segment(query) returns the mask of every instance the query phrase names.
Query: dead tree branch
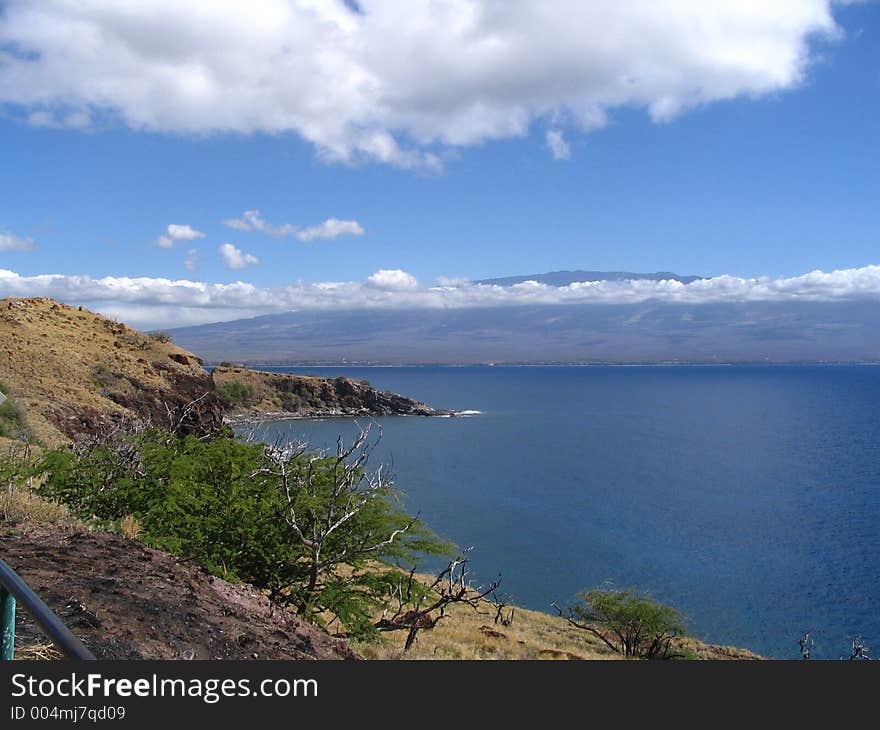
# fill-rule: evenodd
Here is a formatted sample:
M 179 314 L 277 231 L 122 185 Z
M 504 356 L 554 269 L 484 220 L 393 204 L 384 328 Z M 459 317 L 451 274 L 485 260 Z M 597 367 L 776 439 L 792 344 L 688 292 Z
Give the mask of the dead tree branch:
M 474 587 L 470 585 L 469 558 L 467 554 L 471 550 L 451 561 L 440 571 L 429 585 L 420 584 L 416 579 L 414 568 L 390 590 L 389 605 L 396 602 L 396 608 L 392 613 L 389 608 L 375 626 L 381 632 L 406 631 L 407 635 L 403 652 L 409 651 L 416 639 L 419 631 L 432 629 L 445 617 L 448 607 L 455 604 L 465 605 L 479 612 L 486 597 L 496 592 L 502 582 L 500 576 L 486 587 Z

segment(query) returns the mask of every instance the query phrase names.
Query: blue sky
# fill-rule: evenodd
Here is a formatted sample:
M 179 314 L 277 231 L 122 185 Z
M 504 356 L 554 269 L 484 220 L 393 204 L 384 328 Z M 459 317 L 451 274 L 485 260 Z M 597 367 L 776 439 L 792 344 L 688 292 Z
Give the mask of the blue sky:
M 415 101 L 376 124 L 400 143 L 391 153 L 321 128 L 322 119 L 276 124 L 268 111 L 252 123 L 247 107 L 231 122 L 193 105 L 191 115 L 161 106 L 152 95 L 133 100 L 101 90 L 100 102 L 86 96 L 78 79 L 61 81 L 48 60 L 26 89 L 1 95 L 0 138 L 4 171 L 0 179 L 0 232 L 21 245 L 0 247 L 0 268 L 28 278 L 46 274 L 181 279 L 217 283 L 241 281 L 269 290 L 296 282 L 363 281 L 379 270 L 406 272 L 425 286 L 442 277 L 480 278 L 572 268 L 644 271 L 669 270 L 683 274 L 792 277 L 814 270 L 855 269 L 879 263 L 880 197 L 880 8 L 874 4 L 834 5 L 806 0 L 787 4 L 834 15 L 835 32 L 810 32 L 810 18 L 792 32 L 807 51 L 799 73 L 780 71 L 791 35 L 780 41 L 780 58 L 740 73 L 702 69 L 672 114 L 657 113 L 657 99 L 596 103 L 594 90 L 583 91 L 588 111 L 580 114 L 569 96 L 533 103 L 531 89 L 510 90 L 528 100 L 508 106 L 500 100 L 485 120 L 454 110 L 428 123 L 421 121 L 445 99 L 423 78 Z M 54 31 L 73 21 L 65 9 L 35 19 L 27 6 L 12 1 L 0 23 L 0 74 L 51 58 L 54 33 L 37 33 L 38 23 Z M 269 224 L 308 228 L 332 218 L 357 223 L 364 233 L 306 240 L 232 228 L 222 222 L 256 209 Z M 156 246 L 169 224 L 188 226 L 205 236 Z M 507 87 L 487 75 L 478 94 L 506 100 Z M 218 248 L 232 244 L 241 267 L 231 269 Z M 573 78 L 603 60 L 592 57 L 569 69 Z M 562 138 L 562 160 L 548 146 L 548 131 Z M 674 72 L 688 74 L 695 62 L 684 58 Z M 525 107 L 529 118 L 506 126 L 505 116 L 517 119 Z M 133 64 L 131 84 L 141 83 Z M 158 2 L 159 16 L 172 5 Z

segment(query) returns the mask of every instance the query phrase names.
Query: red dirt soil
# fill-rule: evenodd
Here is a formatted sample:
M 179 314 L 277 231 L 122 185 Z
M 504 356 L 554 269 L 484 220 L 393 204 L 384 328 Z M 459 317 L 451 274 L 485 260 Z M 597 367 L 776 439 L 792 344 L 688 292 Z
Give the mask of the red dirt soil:
M 289 612 L 271 604 L 263 594 L 249 585 L 234 585 L 208 574 L 202 568 L 118 535 L 84 530 L 21 526 L 0 528 L 0 555 L 63 620 L 99 659 L 357 659 L 345 640 L 333 638 Z M 19 646 L 43 642 L 36 625 L 21 607 L 17 629 Z

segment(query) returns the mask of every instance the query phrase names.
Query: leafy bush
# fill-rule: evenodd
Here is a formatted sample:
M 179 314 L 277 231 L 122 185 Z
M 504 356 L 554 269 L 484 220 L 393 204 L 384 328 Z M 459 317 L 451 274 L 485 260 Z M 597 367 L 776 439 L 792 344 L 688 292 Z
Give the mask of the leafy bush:
M 632 590 L 595 589 L 578 593 L 578 601 L 569 610 L 568 621 L 579 628 L 586 630 L 599 638 L 612 649 L 628 657 L 643 657 L 649 659 L 676 658 L 682 656 L 672 651 L 672 640 L 684 632 L 683 615 L 676 609 L 662 604 L 642 593 Z
M 244 580 L 269 591 L 272 599 L 290 606 L 316 624 L 335 617 L 354 636 L 367 637 L 375 633 L 371 614 L 385 601 L 394 570 L 377 562 L 395 559 L 412 561 L 424 553 L 440 553 L 448 548 L 422 524 L 401 509 L 392 483 L 367 475 L 352 451 L 331 456 L 302 449 L 273 449 L 224 437 L 205 441 L 192 436 L 180 438 L 154 430 L 83 449 L 47 452 L 40 467 L 44 477 L 39 493 L 69 506 L 78 516 L 121 529 L 123 521 L 138 525 L 141 539 L 153 546 L 200 562 L 213 573 L 231 580 Z
M 32 483 L 36 472 L 35 467 L 36 459 L 30 445 L 24 442 L 7 442 L 0 450 L 0 520 L 16 523 L 41 524 L 56 524 L 73 522 L 66 507 L 60 504 L 46 500 L 33 492 Z
M 170 343 L 173 339 L 172 335 L 169 332 L 162 330 L 150 333 L 150 337 L 155 341 L 162 343 Z
M 0 407 L 0 437 L 13 438 L 21 438 L 27 436 L 28 430 L 24 417 L 20 409 L 11 398 L 7 398 Z M 5 395 L 9 394 L 6 387 L 0 382 L 0 391 Z
M 216 391 L 224 407 L 228 409 L 233 408 L 246 408 L 254 403 L 254 399 L 253 388 L 248 384 L 237 381 L 230 381 L 216 385 Z

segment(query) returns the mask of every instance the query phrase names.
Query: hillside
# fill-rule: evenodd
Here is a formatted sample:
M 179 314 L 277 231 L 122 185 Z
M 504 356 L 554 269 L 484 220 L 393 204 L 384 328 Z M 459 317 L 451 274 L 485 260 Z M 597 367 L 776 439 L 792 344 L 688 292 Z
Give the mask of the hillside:
M 254 417 L 266 418 L 300 416 L 360 416 L 412 415 L 425 416 L 447 415 L 452 412 L 435 409 L 423 403 L 389 391 L 379 391 L 365 381 L 357 381 L 346 377 L 328 378 L 264 372 L 235 367 L 221 366 L 214 368 L 212 375 L 225 412 L 230 420 Z
M 118 535 L 71 526 L 11 526 L 0 520 L 0 536 L 4 559 L 23 577 L 99 659 L 356 659 L 347 643 L 331 637 L 279 606 L 273 606 L 263 594 L 247 585 L 234 585 L 209 575 L 198 566 Z M 22 610 L 17 637 L 20 655 L 34 655 L 40 646 L 45 655 L 57 657 L 26 612 Z
M 211 379 L 195 356 L 161 337 L 150 336 L 86 310 L 61 304 L 50 299 L 0 299 L 0 384 L 24 412 L 27 427 L 35 438 L 46 445 L 62 444 L 78 434 L 95 431 L 103 423 L 144 416 L 167 426 L 173 419 L 179 431 L 205 434 L 219 427 L 222 421 L 221 406 Z
M 368 383 L 347 378 L 324 378 L 250 371 L 243 368 L 217 367 L 211 375 L 203 368 L 201 359 L 159 334 L 149 335 L 84 309 L 41 299 L 0 299 L 0 391 L 11 398 L 0 406 L 0 437 L 13 437 L 25 432 L 45 446 L 61 445 L 83 433 L 94 433 L 111 423 L 140 418 L 186 433 L 209 434 L 222 425 L 224 412 L 230 419 L 260 417 L 383 415 L 440 415 L 449 413 L 394 393 L 378 391 Z

